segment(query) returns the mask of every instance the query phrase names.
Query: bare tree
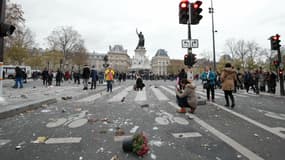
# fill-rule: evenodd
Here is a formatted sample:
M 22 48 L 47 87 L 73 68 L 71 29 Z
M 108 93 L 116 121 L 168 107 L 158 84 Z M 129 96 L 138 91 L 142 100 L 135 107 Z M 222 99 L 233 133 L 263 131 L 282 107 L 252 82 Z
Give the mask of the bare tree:
M 255 65 L 257 61 L 260 56 L 260 51 L 261 49 L 258 44 L 254 41 L 249 41 L 246 43 L 246 47 L 248 52 L 246 59 L 247 57 L 247 59 L 246 63 L 249 68 L 254 68 L 254 64 Z
M 84 42 L 81 38 L 81 35 L 75 30 L 73 30 L 73 28 L 69 26 L 70 27 L 59 27 L 53 30 L 51 34 L 47 37 L 47 41 L 51 50 L 55 50 L 60 51 L 63 53 L 63 60 L 64 62 L 68 59 L 72 57 L 72 54 L 78 51 L 78 46 L 84 46 Z
M 236 44 L 236 49 L 235 54 L 238 60 L 239 59 L 240 59 L 243 69 L 245 69 L 245 59 L 248 53 L 248 49 L 244 40 L 239 40 Z
M 228 39 L 227 41 L 226 39 L 226 44 L 225 45 L 226 49 L 225 53 L 228 54 L 230 54 L 233 59 L 235 58 L 236 48 L 236 40 L 234 39 Z

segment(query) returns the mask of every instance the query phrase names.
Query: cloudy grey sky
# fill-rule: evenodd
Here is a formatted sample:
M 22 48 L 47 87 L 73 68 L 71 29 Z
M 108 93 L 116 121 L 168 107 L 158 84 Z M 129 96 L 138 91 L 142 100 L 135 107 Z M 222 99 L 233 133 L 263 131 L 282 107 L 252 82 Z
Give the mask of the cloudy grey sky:
M 109 45 L 122 44 L 128 51 L 129 55 L 133 56 L 135 48 L 138 42 L 138 38 L 135 32 L 136 28 L 144 33 L 145 39 L 145 46 L 147 50 L 147 55 L 151 58 L 155 54 L 158 49 L 162 48 L 168 51 L 168 54 L 171 58 L 182 59 L 187 50 L 181 48 L 181 39 L 187 39 L 187 25 L 182 25 L 178 23 L 178 5 L 181 0 L 166 0 L 162 1 L 152 0 L 11 0 L 21 4 L 25 13 L 26 25 L 35 33 L 35 37 L 38 47 L 46 47 L 45 39 L 55 27 L 62 26 L 71 26 L 81 34 L 87 48 L 89 52 L 107 53 Z M 268 36 L 278 33 L 283 37 L 283 44 L 285 40 L 285 0 L 213 0 L 215 12 L 214 16 L 215 20 L 216 38 L 216 52 L 219 57 L 224 50 L 224 45 L 226 40 L 231 38 L 249 40 L 254 40 L 263 47 L 269 48 Z M 192 51 L 202 57 L 201 52 L 206 52 L 212 56 L 212 45 L 211 16 L 208 12 L 211 0 L 202 0 L 202 12 L 203 18 L 198 25 L 192 26 L 192 38 L 199 39 L 199 48 Z

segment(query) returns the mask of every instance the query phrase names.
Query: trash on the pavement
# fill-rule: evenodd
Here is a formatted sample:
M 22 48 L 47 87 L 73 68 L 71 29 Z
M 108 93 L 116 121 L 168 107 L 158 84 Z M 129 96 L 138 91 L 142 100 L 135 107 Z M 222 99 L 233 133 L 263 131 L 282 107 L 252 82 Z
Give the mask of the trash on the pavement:
M 48 109 L 44 109 L 40 111 L 43 113 L 47 113 L 52 111 Z
M 48 105 L 46 104 L 44 104 L 40 107 L 48 107 Z
M 20 150 L 22 147 L 19 145 L 18 144 L 15 148 L 16 150 Z
M 62 112 L 62 113 L 66 112 L 66 111 L 63 107 Z
M 21 98 L 23 98 L 27 99 L 28 97 L 25 95 L 21 95 Z
M 82 111 L 82 108 L 75 108 L 75 111 Z
M 259 135 L 255 133 L 254 136 L 256 137 L 260 136 Z
M 158 130 L 158 127 L 153 127 L 153 130 Z
M 97 153 L 102 152 L 100 153 L 104 152 L 104 148 L 102 147 L 100 148 L 95 152 Z
M 130 131 L 130 133 L 135 133 L 139 127 L 140 126 L 137 126 L 133 127 Z
M 149 104 L 145 104 L 141 105 L 141 108 L 144 108 L 149 107 Z
M 108 132 L 106 130 L 102 130 L 101 132 L 100 130 L 100 134 L 106 134 Z
M 109 160 L 119 160 L 119 157 L 116 155 L 115 155 Z
M 155 160 L 156 159 L 156 155 L 152 153 L 151 154 L 151 158 Z
M 118 127 L 119 128 L 116 128 L 115 136 L 121 136 L 125 134 L 124 130 L 123 129 Z
M 63 100 L 68 100 L 73 98 L 70 96 L 65 96 L 67 97 L 62 97 Z
M 221 158 L 217 157 L 216 156 L 216 160 L 223 160 Z
M 111 123 L 111 122 L 108 118 L 105 118 L 101 119 L 102 122 Z
M 121 100 L 121 102 L 124 102 L 125 101 L 125 97 L 124 96 Z
M 152 146 L 154 146 L 161 147 L 164 143 L 164 142 L 157 140 L 152 140 L 148 143 Z
M 80 155 L 79 160 L 83 160 L 83 157 L 81 156 Z
M 89 117 L 88 120 L 88 122 L 92 123 L 91 122 L 93 123 L 98 121 L 98 119 L 94 117 Z
M 33 86 L 33 88 L 36 88 L 36 86 Z
M 242 158 L 242 156 L 241 155 L 237 155 L 237 158 Z
M 34 141 L 31 142 L 34 143 L 45 143 L 46 140 L 47 142 L 48 138 L 49 137 L 41 136 L 39 137 Z

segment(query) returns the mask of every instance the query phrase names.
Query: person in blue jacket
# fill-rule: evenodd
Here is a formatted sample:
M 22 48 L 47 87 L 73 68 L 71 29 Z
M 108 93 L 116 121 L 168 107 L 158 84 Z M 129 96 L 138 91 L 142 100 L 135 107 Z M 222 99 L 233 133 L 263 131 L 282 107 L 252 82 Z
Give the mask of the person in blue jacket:
M 207 66 L 202 74 L 201 73 L 200 79 L 201 79 L 203 84 L 203 88 L 207 90 L 207 100 L 210 101 L 210 91 L 211 93 L 211 99 L 214 103 L 215 99 L 215 90 L 216 76 L 215 72 L 214 72 L 210 70 L 212 69 Z

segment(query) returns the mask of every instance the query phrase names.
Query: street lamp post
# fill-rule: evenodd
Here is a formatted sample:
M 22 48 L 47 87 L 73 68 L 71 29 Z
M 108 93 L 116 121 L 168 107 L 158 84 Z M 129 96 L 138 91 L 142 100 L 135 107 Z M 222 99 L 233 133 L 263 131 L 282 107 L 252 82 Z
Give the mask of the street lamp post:
M 215 32 L 216 32 L 214 28 L 214 11 L 213 4 L 213 0 L 211 0 L 211 8 L 209 8 L 209 13 L 212 14 L 212 32 L 213 46 L 213 55 L 214 67 L 214 71 L 216 71 L 216 63 L 215 48 Z

